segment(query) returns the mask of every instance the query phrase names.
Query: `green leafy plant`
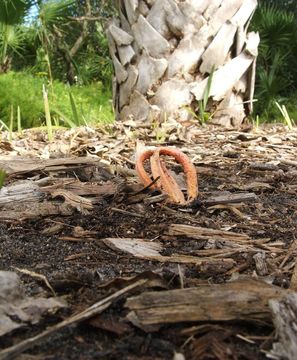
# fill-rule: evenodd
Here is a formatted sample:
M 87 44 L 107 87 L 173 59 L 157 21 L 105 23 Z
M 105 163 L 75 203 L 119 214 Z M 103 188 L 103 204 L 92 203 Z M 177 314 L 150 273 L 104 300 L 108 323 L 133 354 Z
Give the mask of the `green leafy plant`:
M 296 55 L 297 47 L 296 35 L 297 27 L 297 22 L 294 13 L 283 3 L 267 0 L 260 1 L 260 3 L 252 19 L 252 26 L 253 30 L 259 31 L 261 40 L 259 47 L 259 53 L 257 61 L 256 83 L 255 96 L 259 101 L 255 105 L 255 113 L 269 121 L 276 120 L 278 116 L 275 105 L 275 101 L 284 101 L 289 102 L 289 99 L 296 93 L 297 81 L 296 83 L 297 73 L 297 59 Z
M 168 116 L 167 112 L 163 112 L 161 116 L 160 115 L 161 121 L 158 119 L 152 119 L 151 124 L 152 122 L 152 127 L 154 131 L 157 143 L 163 143 L 166 139 L 167 138 L 166 125 L 168 117 Z M 164 127 L 163 125 L 164 123 Z
M 209 100 L 212 83 L 213 79 L 213 75 L 215 70 L 213 66 L 212 68 L 208 78 L 205 89 L 203 95 L 203 99 L 198 101 L 199 109 L 200 120 L 202 124 L 206 122 L 208 120 L 209 116 L 209 115 L 206 111 L 207 105 Z
M 44 58 L 47 65 L 49 80 L 52 87 L 53 83 L 53 78 L 51 60 L 51 52 L 54 41 L 53 31 L 58 31 L 59 24 L 62 22 L 63 24 L 69 15 L 68 9 L 74 4 L 74 0 L 62 0 L 58 1 L 54 0 L 50 0 L 45 2 L 39 2 L 38 22 L 39 26 L 37 26 L 37 35 L 40 41 L 42 49 L 44 50 Z
M 24 17 L 27 12 L 34 2 L 33 0 L 1 0 L 0 3 L 0 21 L 1 23 L 5 23 L 11 25 L 15 25 L 20 23 L 20 22 Z
M 14 52 L 20 54 L 22 47 L 21 45 L 23 40 L 23 32 L 21 27 L 14 26 L 8 24 L 0 23 L 0 58 L 1 64 L 3 64 L 7 58 L 10 52 Z
M 274 104 L 276 100 L 284 99 L 285 98 L 291 84 L 292 83 L 282 76 L 280 72 L 280 69 L 285 60 L 286 55 L 280 56 L 282 55 L 277 51 L 270 66 L 266 69 L 263 67 L 259 67 L 258 74 L 257 89 L 256 96 L 258 100 L 259 100 L 255 106 L 256 111 L 266 115 L 267 118 L 271 117 L 273 118 L 275 114 Z
M 113 65 L 109 53 L 109 49 L 104 27 L 97 21 L 95 25 L 94 23 L 94 28 L 91 34 L 90 43 L 87 48 L 87 52 L 82 52 L 77 55 L 76 62 L 76 66 L 78 73 L 78 81 L 84 84 L 89 84 L 94 81 L 101 81 L 105 87 L 111 88 L 111 83 L 113 71 Z M 96 44 L 100 44 L 99 48 Z
M 33 1 L 29 0 L 1 0 L 0 3 L 0 73 L 4 73 L 10 70 L 12 60 L 11 55 L 20 51 L 23 38 L 23 34 L 20 25 L 24 18 L 27 12 L 32 5 Z

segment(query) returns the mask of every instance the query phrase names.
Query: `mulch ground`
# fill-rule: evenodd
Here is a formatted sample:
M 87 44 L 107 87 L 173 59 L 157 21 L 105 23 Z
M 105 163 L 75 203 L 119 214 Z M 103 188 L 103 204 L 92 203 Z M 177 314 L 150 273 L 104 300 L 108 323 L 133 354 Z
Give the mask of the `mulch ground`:
M 297 268 L 295 262 L 297 251 L 297 132 L 277 125 L 244 132 L 191 125 L 187 128 L 172 126 L 162 132 L 162 145 L 174 146 L 187 153 L 196 167 L 199 179 L 199 195 L 197 201 L 186 206 L 178 206 L 161 199 L 157 191 L 143 190 L 134 170 L 136 139 L 149 146 L 158 146 L 156 130 L 129 122 L 111 128 L 95 129 L 58 130 L 52 143 L 47 142 L 44 131 L 26 131 L 9 143 L 2 135 L 0 166 L 8 174 L 0 195 L 0 269 L 17 272 L 27 295 L 33 298 L 63 297 L 68 305 L 54 313 L 45 314 L 35 323 L 24 321 L 23 326 L 0 337 L 0 349 L 5 349 L 28 339 L 132 284 L 140 283 L 116 298 L 102 311 L 86 320 L 77 322 L 49 335 L 38 344 L 18 353 L 16 359 L 264 359 L 272 350 L 274 343 L 281 341 L 276 335 L 275 315 L 269 304 L 270 297 L 261 297 L 261 287 L 281 292 L 282 296 L 297 289 Z M 234 300 L 231 305 L 222 295 L 222 291 L 238 281 L 246 282 L 247 288 L 232 293 Z M 245 303 L 245 292 L 255 282 L 259 290 L 258 299 L 251 300 L 250 307 Z M 166 293 L 170 294 L 166 309 L 166 318 L 155 312 Z M 181 167 L 168 158 L 168 163 L 182 187 Z M 199 294 L 192 297 L 196 307 L 192 312 L 185 291 L 190 288 Z M 208 306 L 203 294 L 199 298 L 201 289 L 211 289 L 212 296 Z M 158 300 L 147 300 L 145 311 L 141 312 L 148 292 Z M 20 189 L 3 192 L 6 188 L 20 183 Z M 255 316 L 253 312 L 254 301 L 262 306 Z M 184 302 L 176 306 L 175 296 L 181 296 Z M 35 275 L 44 275 L 48 283 Z M 199 304 L 204 307 L 200 315 Z

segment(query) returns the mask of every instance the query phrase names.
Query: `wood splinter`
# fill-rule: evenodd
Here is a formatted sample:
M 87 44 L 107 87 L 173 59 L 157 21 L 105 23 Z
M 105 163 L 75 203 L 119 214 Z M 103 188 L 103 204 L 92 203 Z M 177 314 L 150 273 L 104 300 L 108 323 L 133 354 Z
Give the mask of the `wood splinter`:
M 169 195 L 169 201 L 173 203 L 184 205 L 189 203 L 196 199 L 198 195 L 198 182 L 196 170 L 190 159 L 184 153 L 177 149 L 169 147 L 159 147 L 153 150 L 145 150 L 138 155 L 136 163 L 136 171 L 140 179 L 144 186 L 147 186 L 153 182 L 150 176 L 144 168 L 144 162 L 149 159 L 152 173 L 152 178 L 157 181 L 150 187 L 160 190 Z M 176 181 L 170 173 L 159 156 L 164 155 L 172 156 L 178 163 L 182 165 L 186 177 L 187 189 L 187 200 L 186 200 L 182 191 Z

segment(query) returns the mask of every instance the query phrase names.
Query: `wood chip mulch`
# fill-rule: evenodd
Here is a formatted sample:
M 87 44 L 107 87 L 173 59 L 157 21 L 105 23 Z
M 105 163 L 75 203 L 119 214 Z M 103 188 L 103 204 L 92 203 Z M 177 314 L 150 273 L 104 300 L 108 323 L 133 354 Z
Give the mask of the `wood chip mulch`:
M 193 359 L 295 359 L 297 352 L 296 312 L 297 304 L 297 129 L 289 130 L 281 125 L 272 125 L 246 131 L 225 130 L 209 126 L 199 127 L 193 124 L 166 123 L 159 128 L 129 121 L 98 129 L 84 128 L 56 131 L 54 141 L 48 143 L 46 132 L 42 130 L 26 130 L 9 141 L 9 134 L 3 133 L 0 143 L 0 168 L 6 172 L 5 184 L 0 191 L 0 294 L 0 359 Z M 165 194 L 152 187 L 143 188 L 135 170 L 136 148 L 140 144 L 147 147 L 172 146 L 185 153 L 192 160 L 198 175 L 199 194 L 195 201 L 181 205 L 170 202 Z M 170 157 L 165 164 L 182 190 L 186 189 L 183 168 Z M 21 291 L 7 287 L 6 277 L 12 273 Z M 42 310 L 41 299 L 57 301 Z M 12 291 L 16 295 L 8 301 Z

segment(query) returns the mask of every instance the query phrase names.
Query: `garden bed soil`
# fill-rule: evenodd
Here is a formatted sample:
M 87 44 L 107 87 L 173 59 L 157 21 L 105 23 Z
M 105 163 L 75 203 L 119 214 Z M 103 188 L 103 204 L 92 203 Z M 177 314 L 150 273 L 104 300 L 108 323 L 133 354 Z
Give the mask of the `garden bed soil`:
M 185 206 L 178 206 L 158 198 L 159 192 L 143 191 L 134 169 L 136 137 L 148 145 L 158 145 L 153 130 L 130 123 L 113 128 L 96 130 L 88 129 L 57 131 L 54 142 L 48 143 L 44 132 L 31 130 L 9 142 L 2 136 L 0 165 L 7 173 L 5 187 L 21 184 L 27 191 L 14 190 L 14 199 L 7 193 L 0 195 L 0 269 L 17 273 L 28 296 L 32 298 L 47 297 L 64 298 L 68 305 L 54 313 L 45 314 L 37 323 L 24 322 L 23 326 L 0 337 L 0 359 L 6 358 L 3 351 L 45 331 L 109 296 L 114 296 L 103 309 L 85 319 L 78 320 L 48 335 L 35 345 L 19 351 L 14 356 L 18 359 L 155 359 L 265 359 L 275 343 L 283 341 L 276 336 L 277 316 L 269 300 L 287 296 L 297 289 L 296 245 L 297 225 L 297 131 L 289 131 L 282 126 L 272 126 L 245 132 L 191 126 L 186 130 L 169 130 L 164 145 L 175 146 L 187 153 L 196 167 L 199 179 L 199 195 L 197 201 Z M 167 162 L 175 174 L 183 170 L 172 159 Z

